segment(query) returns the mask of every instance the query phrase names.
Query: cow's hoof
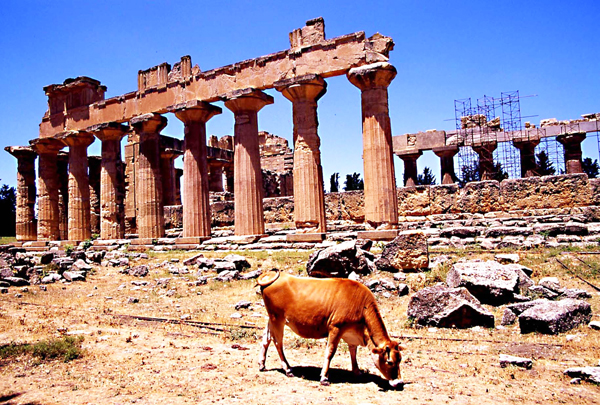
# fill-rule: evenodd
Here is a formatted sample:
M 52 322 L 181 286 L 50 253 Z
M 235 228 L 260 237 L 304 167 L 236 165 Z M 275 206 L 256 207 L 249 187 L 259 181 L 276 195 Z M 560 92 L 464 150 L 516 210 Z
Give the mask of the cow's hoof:
M 326 378 L 322 379 L 321 378 L 320 384 L 323 386 L 330 386 L 330 383 L 328 379 Z
M 287 377 L 295 377 L 292 371 L 290 370 L 288 370 L 285 372 Z
M 266 371 L 266 367 L 263 365 L 259 367 L 259 371 L 262 372 Z

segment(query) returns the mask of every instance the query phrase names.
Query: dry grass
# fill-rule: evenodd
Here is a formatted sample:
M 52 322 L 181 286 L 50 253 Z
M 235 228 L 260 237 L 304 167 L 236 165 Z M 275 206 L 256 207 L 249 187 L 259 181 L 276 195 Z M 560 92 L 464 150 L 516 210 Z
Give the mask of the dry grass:
M 286 354 L 298 377 L 289 379 L 282 374 L 275 350 L 271 347 L 267 361 L 267 372 L 258 372 L 257 362 L 261 329 L 226 328 L 225 333 L 184 324 L 154 322 L 125 318 L 118 315 L 136 315 L 250 326 L 265 327 L 266 314 L 252 280 L 194 286 L 194 275 L 174 276 L 162 268 L 153 269 L 144 280 L 123 275 L 113 268 L 100 268 L 85 283 L 53 284 L 45 292 L 32 287 L 19 298 L 15 297 L 16 288 L 0 297 L 0 345 L 10 343 L 31 343 L 63 337 L 65 333 L 84 336 L 83 347 L 85 355 L 68 363 L 61 362 L 12 361 L 0 365 L 0 403 L 144 403 L 210 403 L 281 404 L 332 403 L 346 404 L 431 403 L 562 403 L 585 404 L 598 402 L 600 388 L 591 384 L 571 385 L 562 372 L 572 366 L 596 365 L 600 356 L 600 333 L 581 327 L 567 334 L 575 337 L 568 341 L 567 336 L 521 335 L 517 328 L 470 330 L 436 330 L 412 328 L 405 320 L 409 297 L 379 298 L 381 311 L 389 331 L 408 347 L 404 357 L 403 376 L 408 383 L 403 391 L 389 391 L 370 360 L 366 349 L 359 350 L 359 365 L 370 373 L 364 379 L 353 380 L 346 347 L 342 344 L 332 363 L 331 387 L 321 387 L 318 382 L 320 367 L 323 360 L 324 342 L 298 338 L 288 331 L 285 338 Z M 580 256 L 589 265 L 555 251 L 522 252 L 522 263 L 534 269 L 534 278 L 557 275 L 567 287 L 591 289 L 574 276 L 590 266 L 600 266 L 600 256 Z M 293 273 L 303 273 L 308 256 L 307 252 L 239 252 L 249 258 L 253 269 L 277 267 Z M 533 370 L 498 367 L 499 353 L 533 357 Z M 408 276 L 412 287 L 429 285 L 444 278 L 447 268 Z M 183 259 L 193 254 L 188 252 L 152 253 L 149 262 L 157 264 L 172 258 Z M 252 301 L 252 309 L 234 310 L 234 304 L 241 300 Z M 595 314 L 600 312 L 600 299 L 597 294 L 590 300 Z M 157 278 L 171 278 L 166 288 L 156 286 Z M 492 259 L 493 255 L 478 252 L 469 258 Z M 590 273 L 589 281 L 600 285 L 600 276 Z M 210 252 L 206 257 L 224 257 L 226 252 Z M 499 322 L 503 310 L 490 307 Z M 134 281 L 149 281 L 147 286 L 133 286 Z M 126 304 L 128 297 L 138 298 L 138 304 Z M 556 257 L 569 267 L 569 272 L 556 262 Z M 230 318 L 235 311 L 243 314 L 241 319 Z M 463 255 L 452 255 L 454 261 Z

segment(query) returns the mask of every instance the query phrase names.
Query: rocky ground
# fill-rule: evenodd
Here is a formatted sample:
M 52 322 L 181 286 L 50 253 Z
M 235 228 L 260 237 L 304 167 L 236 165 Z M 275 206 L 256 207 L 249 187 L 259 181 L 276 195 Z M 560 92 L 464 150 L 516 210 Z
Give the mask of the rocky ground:
M 267 316 L 251 275 L 257 270 L 278 267 L 288 272 L 305 274 L 309 252 L 242 252 L 250 267 L 231 261 L 218 261 L 228 253 L 205 253 L 205 257 L 186 262 L 194 252 L 136 254 L 88 263 L 92 269 L 77 269 L 85 274 L 85 281 L 63 279 L 42 285 L 10 286 L 0 297 L 0 345 L 30 342 L 70 335 L 83 336 L 84 356 L 69 362 L 41 361 L 29 356 L 0 359 L 0 404 L 169 403 L 321 404 L 456 403 L 564 403 L 583 404 L 600 402 L 600 386 L 565 375 L 565 369 L 600 365 L 600 332 L 584 324 L 555 336 L 536 333 L 521 334 L 518 323 L 501 326 L 506 306 L 483 305 L 494 317 L 494 328 L 478 327 L 463 329 L 419 326 L 407 318 L 408 305 L 416 292 L 444 281 L 454 262 L 495 259 L 493 254 L 443 252 L 449 258 L 432 270 L 398 276 L 385 272 L 357 276 L 375 292 L 389 332 L 406 346 L 403 364 L 404 390 L 390 390 L 363 348 L 359 349 L 359 364 L 367 373 L 357 380 L 352 376 L 347 348 L 342 344 L 332 363 L 331 387 L 319 385 L 319 372 L 323 360 L 324 342 L 302 339 L 286 332 L 285 351 L 297 377 L 289 378 L 283 374 L 274 347 L 269 352 L 266 372 L 258 372 L 259 342 Z M 600 284 L 599 261 L 595 255 L 562 254 L 558 251 L 521 252 L 519 262 L 532 270 L 531 279 L 537 283 L 545 277 L 556 277 L 563 288 L 588 290 L 592 297 L 584 299 L 592 309 L 592 321 L 600 321 L 600 296 L 589 286 L 575 276 L 580 275 L 596 285 Z M 532 359 L 531 368 L 501 364 L 501 354 Z M 408 296 L 394 288 L 402 284 L 410 288 Z M 218 263 L 220 274 L 206 262 Z M 217 274 L 232 276 L 218 281 Z M 240 275 L 250 275 L 248 280 L 240 280 Z M 393 282 L 395 287 L 382 288 Z

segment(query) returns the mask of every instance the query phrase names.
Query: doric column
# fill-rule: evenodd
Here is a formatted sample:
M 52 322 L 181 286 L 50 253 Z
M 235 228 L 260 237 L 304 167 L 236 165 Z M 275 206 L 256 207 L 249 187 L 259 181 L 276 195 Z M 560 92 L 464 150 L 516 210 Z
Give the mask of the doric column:
M 176 188 L 175 186 L 176 191 L 175 198 L 175 204 L 178 205 L 182 205 L 181 188 L 181 179 L 183 175 L 183 169 L 179 168 L 175 168 L 176 184 L 175 182 Z
M 225 106 L 233 112 L 235 117 L 234 139 L 235 143 L 234 150 L 234 181 L 235 199 L 234 203 L 235 215 L 235 235 L 257 235 L 264 234 L 263 195 L 263 185 L 260 160 L 257 117 L 258 111 L 266 105 L 273 103 L 274 98 L 258 90 L 247 89 L 234 92 L 226 99 Z
M 209 164 L 209 191 L 216 192 L 224 192 L 223 183 L 223 165 L 222 161 L 216 160 Z
M 121 158 L 121 141 L 129 129 L 129 127 L 115 122 L 111 122 L 93 126 L 87 130 L 103 142 L 101 147 L 102 151 L 100 190 L 100 204 L 101 210 L 100 219 L 100 231 L 101 239 L 119 239 L 124 238 L 124 208 L 123 204 L 124 190 L 124 185 Z
M 231 193 L 235 192 L 234 191 L 234 175 L 233 164 L 228 164 L 224 166 L 225 180 L 225 191 Z M 262 176 L 262 171 L 261 174 Z
M 88 156 L 89 190 L 90 188 L 90 226 L 92 237 L 95 235 L 100 235 L 101 231 L 101 205 L 100 201 L 101 185 L 101 156 Z
M 481 181 L 493 179 L 494 168 L 493 153 L 497 146 L 497 142 L 492 142 L 478 145 L 472 145 L 473 150 L 478 154 L 479 158 L 479 167 L 480 179 Z
M 441 184 L 454 184 L 457 180 L 454 168 L 454 156 L 458 153 L 459 149 L 457 146 L 445 146 L 443 147 L 433 148 L 433 152 L 440 158 L 441 174 Z
M 582 151 L 581 144 L 586 138 L 586 133 L 573 133 L 556 136 L 556 140 L 562 144 L 564 148 L 564 156 L 566 172 L 568 174 L 583 173 L 582 162 Z
M 34 206 L 36 199 L 35 172 L 35 160 L 37 155 L 31 147 L 9 146 L 4 149 L 17 159 L 17 177 L 16 200 L 16 237 L 17 241 L 32 241 L 37 239 L 37 233 Z
M 326 93 L 326 82 L 317 75 L 307 75 L 297 78 L 276 82 L 275 86 L 286 98 L 292 102 L 294 129 L 293 133 L 294 147 L 293 186 L 294 192 L 294 216 L 296 228 L 300 232 L 312 232 L 321 233 L 326 232 L 323 179 L 320 150 L 320 140 L 318 132 L 317 101 Z
M 159 238 L 164 236 L 164 216 L 162 200 L 162 185 L 160 173 L 160 150 L 159 137 L 160 131 L 167 125 L 167 118 L 158 114 L 151 113 L 132 118 L 130 123 L 139 139 L 139 151 L 138 160 L 135 166 L 135 187 L 136 217 L 137 231 L 140 238 Z
M 62 134 L 58 137 L 65 145 L 69 147 L 69 192 L 68 215 L 68 240 L 80 242 L 91 238 L 91 223 L 90 218 L 91 214 L 88 166 L 87 148 L 95 139 L 91 134 L 81 131 L 70 131 Z
M 139 138 L 137 134 L 131 131 L 128 135 L 128 140 L 124 148 L 124 161 L 125 165 L 124 174 L 125 196 L 124 203 L 125 229 L 125 234 L 137 234 L 137 229 L 136 218 L 137 214 L 136 203 L 136 189 L 135 185 L 136 171 L 139 152 Z
M 29 142 L 33 149 L 39 156 L 38 163 L 38 216 L 37 239 L 41 241 L 50 241 L 59 239 L 59 214 L 58 191 L 57 156 L 59 150 L 64 147 L 64 144 L 58 140 L 53 138 L 39 138 Z
M 210 237 L 211 231 L 211 224 L 209 194 L 208 177 L 206 127 L 206 122 L 214 116 L 223 112 L 220 108 L 204 102 L 194 101 L 181 106 L 175 106 L 175 116 L 183 122 L 185 127 L 184 150 L 184 179 L 182 200 L 183 210 L 183 237 Z
M 57 156 L 58 186 L 58 190 L 59 194 L 58 198 L 59 210 L 59 240 L 68 240 L 68 211 L 69 189 L 69 176 L 68 171 L 69 153 L 64 151 L 60 151 Z
M 418 158 L 422 155 L 422 151 L 414 151 L 409 153 L 397 154 L 403 160 L 404 166 L 404 187 L 415 187 L 417 184 L 417 175 L 418 177 L 417 162 Z
M 535 158 L 535 147 L 540 144 L 540 139 L 522 140 L 513 139 L 513 144 L 520 152 L 521 174 L 521 178 L 537 176 L 538 175 L 537 168 L 537 164 Z
M 170 148 L 161 150 L 160 159 L 161 176 L 163 189 L 163 206 L 176 205 L 176 175 L 174 163 L 174 160 L 181 155 L 180 151 Z
M 398 221 L 398 208 L 392 146 L 391 127 L 389 113 L 387 88 L 396 75 L 396 69 L 389 63 L 382 62 L 351 69 L 347 75 L 351 83 L 361 90 L 362 117 L 363 127 L 363 143 L 365 214 L 365 221 L 373 227 L 388 228 L 396 228 Z

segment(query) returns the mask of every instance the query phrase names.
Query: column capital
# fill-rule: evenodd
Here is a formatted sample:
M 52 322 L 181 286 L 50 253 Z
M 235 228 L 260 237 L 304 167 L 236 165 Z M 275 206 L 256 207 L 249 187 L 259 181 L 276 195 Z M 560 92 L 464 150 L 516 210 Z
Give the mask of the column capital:
M 248 88 L 247 89 L 237 90 L 228 94 L 224 99 L 226 108 L 232 111 L 234 114 L 245 111 L 250 111 L 257 112 L 267 105 L 275 103 L 273 97 L 259 90 Z
M 159 114 L 153 113 L 149 113 L 134 117 L 130 120 L 130 124 L 136 131 L 144 133 L 159 133 L 167 124 L 167 118 Z
M 404 160 L 417 160 L 421 155 L 422 157 L 423 152 L 419 150 L 414 150 L 416 151 L 407 151 L 395 154 L 399 157 Z
M 164 159 L 173 159 L 178 157 L 184 154 L 184 152 L 176 149 L 170 148 L 165 148 L 160 151 L 160 157 Z
M 315 74 L 307 74 L 309 75 L 300 76 L 275 82 L 274 85 L 277 91 L 281 92 L 283 96 L 292 102 L 302 100 L 318 101 L 326 92 L 327 84 L 323 78 Z
M 520 150 L 535 148 L 540 143 L 540 139 L 524 140 L 526 139 L 513 139 L 512 142 L 514 147 L 515 147 Z
M 85 131 L 95 136 L 103 142 L 106 141 L 115 140 L 120 141 L 126 133 L 130 131 L 130 127 L 127 125 L 121 124 L 117 122 L 108 122 L 88 127 Z
M 494 151 L 497 147 L 497 142 L 493 141 L 495 142 L 489 142 L 471 145 L 472 149 L 478 154 L 488 152 L 490 153 Z
M 556 136 L 556 140 L 562 144 L 562 145 L 571 144 L 578 144 L 582 142 L 586 139 L 586 135 L 585 131 L 580 133 L 572 133 L 564 134 Z
M 82 146 L 86 147 L 93 143 L 95 139 L 93 135 L 87 132 L 83 131 L 68 131 L 58 135 L 57 138 L 67 146 L 71 147 L 76 146 Z
M 435 156 L 442 157 L 452 157 L 458 153 L 459 151 L 459 147 L 455 145 L 447 145 L 449 146 L 436 147 L 431 150 L 437 155 Z
M 55 138 L 37 138 L 30 141 L 30 144 L 32 148 L 38 155 L 43 154 L 57 154 L 63 147 L 64 149 L 65 144 L 59 140 Z
M 193 100 L 185 103 L 175 105 L 168 108 L 169 112 L 174 112 L 175 116 L 185 124 L 196 122 L 206 123 L 209 120 L 214 116 L 222 113 L 222 109 L 209 103 L 197 100 Z
M 13 156 L 18 159 L 27 158 L 34 158 L 38 155 L 37 154 L 32 148 L 33 147 L 23 146 L 8 146 L 4 148 L 4 150 Z
M 379 62 L 377 63 L 350 69 L 347 73 L 348 80 L 354 85 L 363 91 L 366 90 L 378 88 L 387 88 L 395 77 L 397 73 L 396 67 L 386 62 Z

